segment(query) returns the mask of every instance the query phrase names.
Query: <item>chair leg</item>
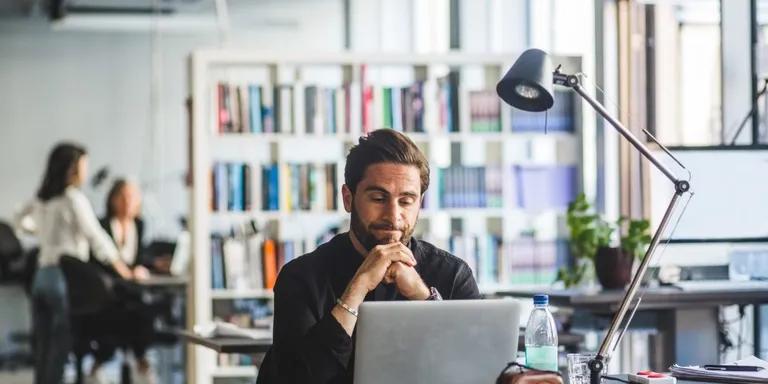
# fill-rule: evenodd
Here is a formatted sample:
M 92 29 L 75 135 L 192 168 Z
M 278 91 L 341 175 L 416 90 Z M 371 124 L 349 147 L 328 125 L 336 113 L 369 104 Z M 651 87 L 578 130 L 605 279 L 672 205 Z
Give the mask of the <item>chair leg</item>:
M 75 355 L 75 361 L 76 379 L 75 383 L 78 384 L 83 384 L 84 376 L 82 365 L 84 358 L 83 354 L 77 353 Z
M 131 370 L 128 359 L 128 353 L 127 349 L 123 349 L 123 361 L 121 365 L 121 384 L 132 384 Z

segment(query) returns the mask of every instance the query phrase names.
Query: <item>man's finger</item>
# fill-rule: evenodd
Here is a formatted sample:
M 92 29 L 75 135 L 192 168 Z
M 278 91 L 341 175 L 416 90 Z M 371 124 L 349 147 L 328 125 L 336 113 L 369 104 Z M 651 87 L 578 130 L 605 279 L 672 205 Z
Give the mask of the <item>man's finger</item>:
M 397 243 L 397 248 L 399 252 L 406 256 L 411 262 L 405 264 L 413 265 L 417 264 L 415 257 L 413 255 L 412 251 L 405 245 L 399 242 Z
M 402 262 L 408 266 L 412 267 L 416 265 L 416 261 L 414 257 L 409 253 L 402 251 L 402 249 L 398 249 L 389 254 L 389 259 L 393 262 Z
M 543 374 L 529 373 L 525 373 L 517 382 L 517 384 L 561 384 L 563 383 L 561 378 L 555 375 L 551 374 Z

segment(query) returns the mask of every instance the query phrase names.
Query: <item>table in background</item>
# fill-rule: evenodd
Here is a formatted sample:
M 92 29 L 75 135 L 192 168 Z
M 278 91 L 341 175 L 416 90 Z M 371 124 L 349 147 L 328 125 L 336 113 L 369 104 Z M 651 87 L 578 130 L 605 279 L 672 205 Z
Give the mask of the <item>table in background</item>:
M 156 330 L 159 338 L 167 341 L 152 347 L 157 350 L 158 367 L 164 367 L 158 370 L 158 383 L 170 383 L 174 382 L 175 373 L 185 374 L 186 350 L 178 342 L 178 335 L 169 330 L 182 326 L 186 323 L 186 290 L 189 279 L 185 276 L 178 276 L 153 274 L 147 279 L 134 281 L 135 284 L 143 289 L 150 300 L 169 300 L 169 312 L 162 315 Z M 170 344 L 166 344 L 171 340 L 177 340 Z
M 651 370 L 665 370 L 673 364 L 692 365 L 719 361 L 718 310 L 721 305 L 756 305 L 755 316 L 756 327 L 754 348 L 758 357 L 760 352 L 759 316 L 758 305 L 768 303 L 768 282 L 756 281 L 743 282 L 729 281 L 715 281 L 711 282 L 687 282 L 678 287 L 641 288 L 642 301 L 638 311 L 655 311 L 658 315 L 657 330 L 669 332 L 668 336 L 663 336 L 658 354 L 655 358 L 651 352 Z M 625 292 L 576 289 L 528 290 L 523 289 L 498 292 L 497 296 L 508 296 L 522 298 L 529 298 L 538 293 L 549 294 L 550 305 L 567 308 L 599 315 L 612 315 L 618 308 Z

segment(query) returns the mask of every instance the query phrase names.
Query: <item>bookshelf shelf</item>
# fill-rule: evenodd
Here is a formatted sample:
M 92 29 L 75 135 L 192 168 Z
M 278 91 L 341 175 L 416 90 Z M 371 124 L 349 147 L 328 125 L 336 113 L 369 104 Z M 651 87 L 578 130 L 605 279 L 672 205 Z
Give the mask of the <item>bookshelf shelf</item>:
M 272 290 L 258 289 L 244 289 L 240 290 L 232 289 L 234 290 L 226 289 L 215 289 L 211 291 L 211 299 L 217 300 L 238 299 L 263 298 L 273 298 L 274 294 Z
M 409 133 L 409 137 L 416 142 L 428 142 L 438 139 L 447 139 L 451 141 L 461 141 L 469 139 L 476 139 L 490 141 L 497 141 L 521 139 L 561 139 L 566 138 L 577 139 L 576 135 L 571 132 L 554 131 L 546 133 L 526 132 L 458 132 L 429 133 L 413 132 Z M 211 141 L 223 144 L 231 143 L 239 146 L 241 141 L 253 140 L 279 143 L 284 142 L 288 143 L 301 139 L 324 140 L 335 140 L 347 142 L 356 142 L 358 136 L 339 133 L 317 133 L 300 135 L 280 133 L 224 133 L 217 135 L 212 135 Z
M 216 317 L 228 319 L 221 311 L 233 309 L 237 301 L 259 315 L 238 313 L 228 321 L 252 323 L 273 308 L 257 307 L 274 299 L 271 290 L 280 265 L 316 247 L 334 232 L 347 230 L 349 215 L 343 210 L 340 189 L 344 179 L 344 156 L 361 134 L 384 126 L 405 132 L 422 148 L 430 161 L 432 181 L 415 234 L 464 258 L 475 270 L 482 292 L 487 294 L 549 279 L 560 255 L 559 240 L 563 234 L 563 201 L 582 187 L 582 128 L 584 120 L 579 98 L 560 99 L 548 116 L 549 133 L 539 133 L 545 118 L 513 111 L 495 97 L 495 84 L 517 55 L 471 55 L 455 53 L 436 55 L 400 55 L 349 53 L 274 53 L 236 50 L 199 50 L 189 57 L 191 104 L 191 169 L 193 177 L 191 202 L 192 266 L 188 328 Z M 214 377 L 256 375 L 252 367 L 219 367 L 214 352 L 191 346 L 188 378 L 191 383 L 210 383 Z M 582 61 L 576 57 L 559 57 L 567 71 L 578 72 Z M 553 180 L 561 182 L 555 188 L 543 188 Z
M 258 375 L 258 370 L 256 366 L 220 366 L 213 371 L 211 375 L 214 378 L 254 378 Z
M 302 219 L 316 217 L 345 217 L 347 214 L 343 211 L 337 211 L 318 210 L 314 211 L 294 211 L 290 212 L 276 211 L 253 211 L 235 212 L 231 211 L 211 212 L 211 219 L 213 220 L 230 222 L 235 221 L 246 221 L 254 219 L 263 220 L 273 220 Z

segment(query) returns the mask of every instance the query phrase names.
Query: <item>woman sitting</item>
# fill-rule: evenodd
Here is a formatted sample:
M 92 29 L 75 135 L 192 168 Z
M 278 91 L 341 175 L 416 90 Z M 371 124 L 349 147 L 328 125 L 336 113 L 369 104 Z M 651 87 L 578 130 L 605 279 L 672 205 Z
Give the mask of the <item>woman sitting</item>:
M 129 346 L 133 352 L 135 359 L 133 379 L 134 383 L 152 383 L 156 381 L 151 371 L 151 367 L 146 357 L 146 351 L 153 338 L 154 311 L 151 306 L 141 301 L 141 293 L 129 285 L 117 291 L 121 301 L 118 307 L 106 311 L 102 315 L 110 326 L 119 331 L 116 340 L 104 340 L 93 348 L 95 359 L 91 374 L 89 378 L 92 384 L 102 382 L 100 371 L 102 364 L 112 358 L 117 347 L 122 346 Z M 139 215 L 141 208 L 141 197 L 137 185 L 123 179 L 117 179 L 107 195 L 106 216 L 100 220 L 100 224 L 111 237 L 116 245 L 120 258 L 132 271 L 133 275 L 140 279 L 147 278 L 149 273 L 142 260 L 142 245 L 144 225 Z M 113 270 L 107 267 L 108 272 Z

